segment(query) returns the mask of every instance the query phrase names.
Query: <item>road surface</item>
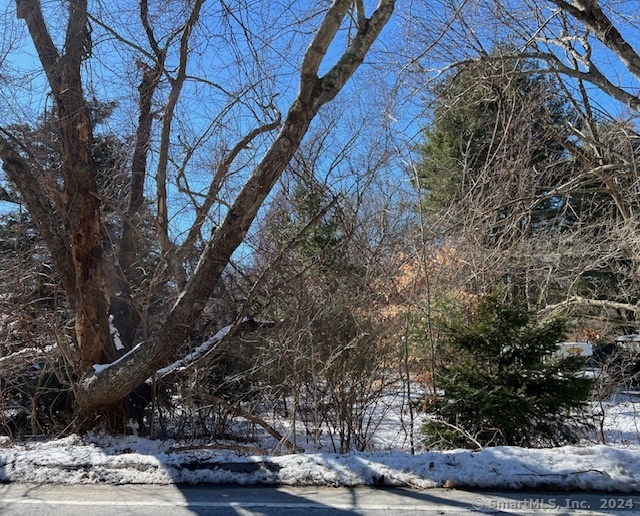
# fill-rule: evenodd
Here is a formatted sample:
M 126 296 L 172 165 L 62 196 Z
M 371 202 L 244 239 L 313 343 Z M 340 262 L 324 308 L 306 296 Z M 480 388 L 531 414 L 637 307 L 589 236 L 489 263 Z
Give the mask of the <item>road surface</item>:
M 310 515 L 371 515 L 380 516 L 496 514 L 580 514 L 640 516 L 640 495 L 626 495 L 587 493 L 563 493 L 473 492 L 461 490 L 433 489 L 423 491 L 404 489 L 305 487 L 170 486 L 146 485 L 81 485 L 67 486 L 6 484 L 0 486 L 0 515 L 5 516 L 112 516 L 135 515 L 147 516 L 220 515 L 273 515 L 277 516 Z

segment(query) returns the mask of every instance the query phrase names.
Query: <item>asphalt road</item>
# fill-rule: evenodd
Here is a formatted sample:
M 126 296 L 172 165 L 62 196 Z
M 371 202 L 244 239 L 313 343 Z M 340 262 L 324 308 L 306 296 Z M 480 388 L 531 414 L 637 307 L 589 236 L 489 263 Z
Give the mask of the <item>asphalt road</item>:
M 121 486 L 103 485 L 83 485 L 67 486 L 7 484 L 0 486 L 0 515 L 5 516 L 34 516 L 57 515 L 108 516 L 139 515 L 148 516 L 217 515 L 348 515 L 405 516 L 431 514 L 459 515 L 470 514 L 582 514 L 640 516 L 640 496 L 588 493 L 473 492 L 461 490 L 432 489 L 423 491 L 400 489 L 307 487 L 294 488 L 286 487 L 186 486 L 130 485 Z

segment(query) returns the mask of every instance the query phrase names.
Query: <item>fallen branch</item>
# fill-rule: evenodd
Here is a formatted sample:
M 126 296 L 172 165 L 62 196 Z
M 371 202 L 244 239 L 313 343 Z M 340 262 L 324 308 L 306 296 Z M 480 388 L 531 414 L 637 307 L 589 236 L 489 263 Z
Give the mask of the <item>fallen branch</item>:
M 640 312 L 640 306 L 628 303 L 623 303 L 607 300 L 601 300 L 585 298 L 580 296 L 573 296 L 559 303 L 553 305 L 549 305 L 544 308 L 543 311 L 552 311 L 576 305 L 592 306 L 600 308 L 618 310 L 624 310 L 634 312 Z
M 475 446 L 476 446 L 476 450 L 482 450 L 484 447 L 477 439 L 466 430 L 459 426 L 450 423 L 441 419 L 435 418 L 431 421 L 440 424 L 460 433 L 463 437 L 467 439 Z
M 26 348 L 4 357 L 0 358 L 0 378 L 15 378 L 20 376 L 32 374 L 33 375 L 39 374 L 39 370 L 34 367 L 36 362 L 44 358 L 47 354 L 44 350 L 37 348 Z

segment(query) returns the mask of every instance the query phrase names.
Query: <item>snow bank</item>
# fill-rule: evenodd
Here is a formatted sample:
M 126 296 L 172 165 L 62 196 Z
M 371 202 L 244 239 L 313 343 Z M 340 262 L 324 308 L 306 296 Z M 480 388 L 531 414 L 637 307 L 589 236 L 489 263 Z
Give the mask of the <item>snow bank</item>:
M 428 452 L 415 455 L 398 452 L 343 454 L 307 454 L 272 456 L 239 456 L 235 453 L 212 450 L 196 450 L 178 451 L 174 442 L 149 440 L 136 437 L 114 438 L 94 435 L 84 438 L 73 436 L 60 440 L 11 443 L 5 440 L 0 448 L 0 481 L 32 483 L 97 483 L 120 484 L 216 483 L 349 486 L 366 485 L 402 486 L 423 489 L 435 487 L 505 489 L 593 490 L 615 492 L 640 492 L 640 447 L 619 448 L 610 446 L 566 447 L 551 449 L 526 449 L 514 447 L 499 447 L 476 451 L 459 450 L 443 452 Z

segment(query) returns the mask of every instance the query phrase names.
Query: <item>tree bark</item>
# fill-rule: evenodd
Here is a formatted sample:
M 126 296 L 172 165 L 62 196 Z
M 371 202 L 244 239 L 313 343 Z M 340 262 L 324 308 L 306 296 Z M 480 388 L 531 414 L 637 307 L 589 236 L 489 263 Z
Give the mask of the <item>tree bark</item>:
M 67 283 L 67 293 L 75 308 L 75 337 L 79 355 L 80 373 L 87 371 L 94 363 L 115 358 L 108 322 L 108 305 L 102 269 L 103 252 L 100 231 L 100 198 L 97 191 L 92 155 L 93 135 L 92 126 L 83 92 L 81 73 L 82 61 L 91 54 L 91 41 L 88 25 L 86 0 L 71 0 L 65 38 L 65 54 L 60 54 L 47 29 L 39 0 L 17 0 L 17 17 L 24 19 L 40 59 L 57 106 L 63 157 L 62 172 L 64 183 L 62 197 L 62 217 L 69 241 L 74 274 L 73 290 Z

